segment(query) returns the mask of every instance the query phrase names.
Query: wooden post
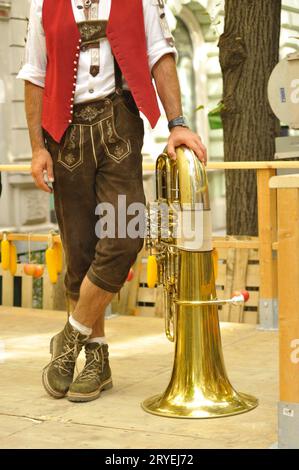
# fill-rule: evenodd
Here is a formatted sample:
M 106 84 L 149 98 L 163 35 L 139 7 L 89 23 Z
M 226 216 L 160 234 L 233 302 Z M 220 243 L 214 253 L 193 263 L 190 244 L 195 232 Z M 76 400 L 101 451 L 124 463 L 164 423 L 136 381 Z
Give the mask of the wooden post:
M 20 275 L 22 278 L 22 285 L 21 300 L 21 304 L 23 308 L 32 308 L 33 292 L 33 277 L 31 276 L 26 275 L 23 270 L 24 269 L 24 265 L 23 264 L 19 264 L 18 266 L 17 275 Z
M 277 225 L 277 215 L 276 196 L 275 191 L 269 189 L 269 181 L 276 173 L 275 169 L 268 168 L 266 169 L 257 169 L 258 216 L 259 244 L 260 266 L 260 290 L 259 311 L 260 327 L 267 329 L 277 328 L 277 263 L 276 254 L 272 248 L 272 243 L 276 241 Z
M 280 400 L 278 410 L 279 432 L 278 444 L 279 448 L 291 448 L 299 449 L 299 327 L 299 174 L 297 175 L 287 175 L 271 178 L 270 186 L 277 189 L 278 213 L 278 290 L 279 312 L 279 366 L 280 388 Z
M 11 271 L 2 270 L 2 268 L 0 268 L 0 274 L 2 277 L 2 305 L 7 306 L 13 306 L 14 294 L 14 279 L 10 272 Z
M 43 275 L 43 309 L 49 310 L 53 310 L 54 305 L 55 291 L 55 285 L 51 283 L 48 273 L 47 269 L 46 269 Z

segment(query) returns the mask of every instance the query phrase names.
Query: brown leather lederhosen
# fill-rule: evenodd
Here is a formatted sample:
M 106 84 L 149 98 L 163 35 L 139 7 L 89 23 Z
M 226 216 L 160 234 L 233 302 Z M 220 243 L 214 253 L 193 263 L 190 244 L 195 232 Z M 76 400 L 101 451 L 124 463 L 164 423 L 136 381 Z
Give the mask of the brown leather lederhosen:
M 46 145 L 53 159 L 55 181 L 53 185 L 54 191 L 55 210 L 65 253 L 67 269 L 65 283 L 67 297 L 77 301 L 79 295 L 80 285 L 85 275 L 96 285 L 110 292 L 118 292 L 127 278 L 127 274 L 143 244 L 143 237 L 131 238 L 118 238 L 118 195 L 125 195 L 126 201 L 122 210 L 126 211 L 129 205 L 136 202 L 145 203 L 142 174 L 142 150 L 144 131 L 143 122 L 130 92 L 123 89 L 120 70 L 115 60 L 115 92 L 108 97 L 75 104 L 73 110 L 73 120 L 64 135 L 61 142 L 57 143 L 48 133 L 44 131 Z M 96 205 L 102 202 L 111 204 L 115 210 L 115 238 L 97 238 L 95 231 L 98 217 L 95 213 Z M 78 22 L 82 40 L 81 49 L 88 48 L 105 36 L 107 21 Z M 127 222 L 131 220 L 133 216 L 127 216 Z M 123 226 L 121 230 L 123 236 Z

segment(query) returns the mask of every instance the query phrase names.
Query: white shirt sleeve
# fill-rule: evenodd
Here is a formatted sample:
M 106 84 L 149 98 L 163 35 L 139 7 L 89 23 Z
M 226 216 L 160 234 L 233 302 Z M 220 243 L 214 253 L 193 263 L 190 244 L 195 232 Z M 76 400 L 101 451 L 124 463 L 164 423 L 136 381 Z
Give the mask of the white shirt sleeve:
M 47 58 L 45 36 L 42 24 L 42 12 L 43 0 L 32 0 L 31 3 L 27 39 L 25 49 L 25 58 L 24 63 L 17 76 L 17 79 L 22 79 L 27 80 L 40 87 L 44 87 L 45 81 Z
M 147 47 L 148 59 L 150 70 L 161 57 L 166 54 L 170 53 L 174 54 L 176 61 L 178 55 L 175 46 L 170 46 L 165 38 L 161 27 L 159 15 L 159 9 L 156 0 L 143 0 L 144 17 L 146 37 L 147 41 Z

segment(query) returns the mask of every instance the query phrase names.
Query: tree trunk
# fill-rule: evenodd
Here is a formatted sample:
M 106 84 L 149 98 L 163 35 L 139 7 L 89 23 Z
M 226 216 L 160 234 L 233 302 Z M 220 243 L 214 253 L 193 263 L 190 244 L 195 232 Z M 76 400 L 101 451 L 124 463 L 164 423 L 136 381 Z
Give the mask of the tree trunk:
M 275 136 L 279 135 L 279 122 L 270 109 L 267 96 L 267 86 L 270 75 L 279 57 L 280 18 L 281 10 L 281 0 L 225 0 L 225 29 L 219 40 L 220 56 L 220 62 L 223 75 L 223 102 L 224 106 L 222 114 L 224 137 L 224 161 L 242 161 L 273 160 L 275 151 Z M 257 235 L 257 202 L 256 179 L 255 171 L 250 170 L 236 171 L 228 170 L 226 174 L 227 224 L 227 233 L 235 235 Z

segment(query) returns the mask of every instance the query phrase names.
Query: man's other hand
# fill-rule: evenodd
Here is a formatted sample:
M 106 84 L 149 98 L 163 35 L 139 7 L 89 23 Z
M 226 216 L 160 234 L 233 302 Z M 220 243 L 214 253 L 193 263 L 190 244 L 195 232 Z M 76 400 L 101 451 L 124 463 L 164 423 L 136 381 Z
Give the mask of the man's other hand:
M 200 137 L 195 133 L 188 128 L 176 126 L 171 131 L 168 141 L 167 149 L 168 155 L 172 158 L 176 159 L 176 155 L 175 148 L 181 145 L 184 145 L 194 151 L 199 160 L 206 166 L 207 160 L 207 152 L 205 147 L 202 142 Z
M 53 165 L 52 159 L 50 153 L 44 148 L 42 148 L 33 152 L 32 156 L 31 173 L 33 177 L 36 186 L 40 189 L 48 193 L 52 193 L 52 189 L 46 182 L 44 178 L 44 174 L 46 173 L 50 183 L 54 182 Z

